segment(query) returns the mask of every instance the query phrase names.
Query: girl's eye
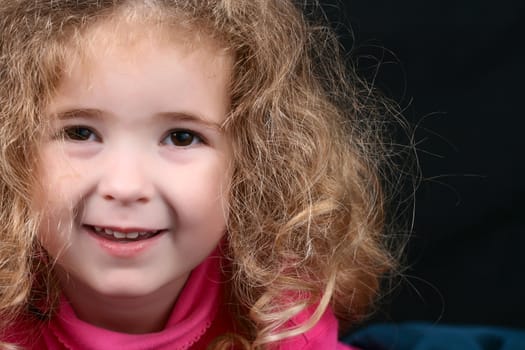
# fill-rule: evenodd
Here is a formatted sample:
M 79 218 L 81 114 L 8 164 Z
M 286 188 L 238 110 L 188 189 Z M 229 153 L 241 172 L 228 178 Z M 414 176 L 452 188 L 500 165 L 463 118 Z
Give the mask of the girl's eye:
M 186 130 L 178 130 L 174 131 L 171 131 L 163 141 L 163 143 L 180 147 L 186 147 L 198 143 L 202 142 L 201 138 L 194 133 L 190 131 Z
M 95 132 L 91 128 L 83 126 L 73 126 L 64 128 L 63 133 L 64 137 L 69 140 L 78 141 L 96 141 L 98 138 Z

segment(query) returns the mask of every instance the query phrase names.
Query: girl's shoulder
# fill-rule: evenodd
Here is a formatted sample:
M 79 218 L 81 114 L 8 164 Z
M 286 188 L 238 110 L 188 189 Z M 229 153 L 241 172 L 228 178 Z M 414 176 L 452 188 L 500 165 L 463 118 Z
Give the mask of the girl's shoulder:
M 286 340 L 279 346 L 279 350 L 292 350 L 301 349 L 306 350 L 310 349 L 345 350 L 359 350 L 356 348 L 338 341 L 338 321 L 330 307 L 326 310 L 318 322 L 310 329 L 306 332 Z M 315 310 L 316 304 L 304 310 L 292 319 L 291 322 L 292 327 L 304 324 L 309 320 Z

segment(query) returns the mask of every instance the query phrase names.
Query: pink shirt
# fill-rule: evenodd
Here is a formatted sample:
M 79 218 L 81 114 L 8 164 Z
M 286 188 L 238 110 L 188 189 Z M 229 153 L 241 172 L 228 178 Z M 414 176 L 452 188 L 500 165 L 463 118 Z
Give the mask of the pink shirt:
M 98 350 L 102 349 L 151 350 L 205 349 L 212 339 L 233 329 L 232 323 L 226 312 L 221 311 L 221 277 L 218 257 L 211 256 L 194 270 L 179 297 L 165 329 L 157 333 L 135 335 L 118 333 L 96 327 L 78 319 L 71 307 L 65 299 L 61 303 L 59 312 L 50 322 L 37 329 L 28 322 L 22 322 L 7 334 L 7 340 L 34 350 Z M 330 309 L 326 311 L 318 323 L 307 332 L 282 342 L 275 348 L 280 350 L 313 349 L 333 350 L 356 349 L 337 341 L 337 321 Z M 307 310 L 291 320 L 298 325 L 309 317 L 311 310 Z

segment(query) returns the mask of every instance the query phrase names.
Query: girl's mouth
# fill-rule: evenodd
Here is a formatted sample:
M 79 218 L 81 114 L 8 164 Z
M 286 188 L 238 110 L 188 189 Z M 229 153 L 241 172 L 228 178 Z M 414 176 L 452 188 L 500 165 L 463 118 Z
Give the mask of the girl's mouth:
M 123 232 L 113 229 L 102 227 L 90 225 L 84 225 L 86 228 L 96 235 L 103 238 L 107 240 L 126 243 L 127 242 L 135 242 L 148 239 L 154 237 L 164 230 L 140 231 L 133 231 L 125 230 L 128 232 Z

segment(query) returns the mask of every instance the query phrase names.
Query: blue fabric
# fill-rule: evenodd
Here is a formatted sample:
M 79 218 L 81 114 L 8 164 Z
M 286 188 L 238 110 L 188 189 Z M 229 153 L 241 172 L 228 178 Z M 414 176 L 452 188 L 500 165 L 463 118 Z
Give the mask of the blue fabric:
M 463 326 L 448 326 L 423 323 L 407 323 L 403 324 L 382 324 L 370 326 L 354 333 L 344 338 L 344 342 L 358 347 L 364 350 L 525 350 L 525 331 L 491 327 Z

